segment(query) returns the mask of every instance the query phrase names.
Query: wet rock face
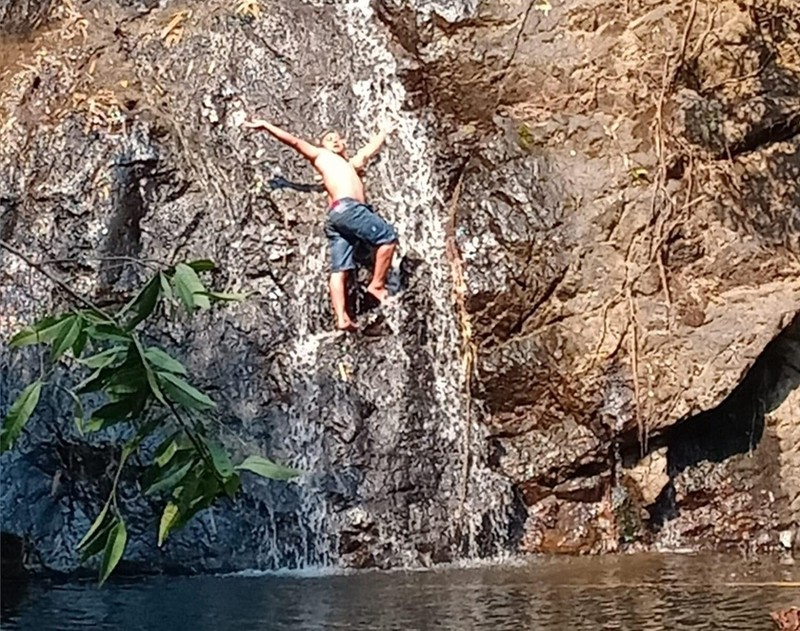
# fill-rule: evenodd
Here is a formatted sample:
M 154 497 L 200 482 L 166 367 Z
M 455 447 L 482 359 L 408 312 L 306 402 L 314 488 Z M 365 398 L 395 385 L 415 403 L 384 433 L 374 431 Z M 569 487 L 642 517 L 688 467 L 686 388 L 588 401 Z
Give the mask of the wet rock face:
M 241 500 L 203 513 L 159 551 L 154 536 L 160 501 L 139 498 L 132 476 L 123 481 L 123 508 L 131 535 L 126 569 L 192 571 L 341 564 L 360 567 L 414 565 L 445 561 L 463 553 L 483 524 L 500 524 L 481 539 L 486 552 L 497 551 L 507 527 L 501 484 L 472 508 L 463 462 L 473 445 L 464 427 L 456 333 L 448 294 L 443 225 L 421 154 L 427 151 L 424 125 L 400 110 L 390 63 L 381 54 L 380 32 L 362 5 L 315 5 L 289 1 L 270 2 L 258 19 L 237 14 L 230 2 L 199 2 L 188 5 L 90 2 L 70 5 L 78 15 L 55 14 L 50 24 L 13 49 L 15 63 L 0 75 L 2 121 L 0 136 L 0 233 L 4 240 L 42 262 L 79 292 L 104 305 L 124 299 L 146 272 L 127 257 L 161 262 L 209 256 L 220 265 L 213 278 L 216 286 L 257 292 L 248 302 L 147 333 L 179 354 L 201 386 L 209 389 L 221 408 L 214 430 L 236 454 L 263 453 L 307 471 L 300 483 L 283 484 L 247 479 Z M 326 202 L 310 167 L 285 146 L 237 128 L 243 117 L 255 113 L 310 139 L 331 126 L 345 131 L 353 146 L 366 140 L 385 111 L 401 118 L 396 139 L 366 175 L 372 202 L 401 233 L 401 249 L 391 281 L 405 289 L 401 305 L 368 328 L 373 335 L 338 339 L 321 335 L 331 329 L 322 216 Z M 17 449 L 2 458 L 3 527 L 26 541 L 33 568 L 70 572 L 77 568 L 75 545 L 102 505 L 106 472 L 115 459 L 118 435 L 77 436 L 67 413 L 73 407 L 56 392 L 46 396 Z M 66 297 L 4 250 L 0 323 L 3 339 L 28 321 L 66 303 Z M 0 346 L 0 405 L 5 410 L 22 385 L 37 376 L 39 363 L 35 351 L 14 351 Z M 352 304 L 366 327 L 375 317 L 364 310 L 363 289 L 370 270 L 361 269 Z M 469 471 L 480 481 L 480 451 Z

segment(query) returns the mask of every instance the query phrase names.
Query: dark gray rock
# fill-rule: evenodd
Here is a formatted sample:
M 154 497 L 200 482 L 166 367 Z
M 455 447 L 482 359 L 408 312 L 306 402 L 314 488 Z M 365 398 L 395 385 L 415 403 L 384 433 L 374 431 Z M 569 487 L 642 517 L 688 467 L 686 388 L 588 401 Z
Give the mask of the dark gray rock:
M 168 48 L 160 35 L 175 12 L 155 7 L 147 15 L 123 5 L 80 5 L 90 25 L 87 43 L 60 44 L 58 32 L 39 36 L 57 49 L 14 77 L 3 104 L 20 117 L 2 132 L 2 238 L 39 259 L 61 260 L 51 268 L 75 288 L 99 302 L 118 300 L 143 277 L 141 267 L 102 258 L 123 256 L 161 261 L 210 256 L 219 264 L 215 285 L 258 292 L 248 302 L 148 333 L 180 352 L 192 373 L 219 403 L 218 435 L 236 454 L 263 453 L 307 471 L 299 481 L 284 484 L 247 477 L 241 499 L 204 512 L 161 550 L 154 548 L 159 502 L 140 499 L 131 479 L 124 480 L 124 511 L 129 521 L 128 569 L 224 570 L 340 564 L 383 567 L 448 560 L 469 549 L 473 531 L 499 515 L 500 528 L 489 547 L 503 544 L 504 493 L 474 501 L 463 463 L 469 456 L 475 480 L 480 480 L 482 442 L 465 424 L 463 386 L 449 294 L 440 206 L 430 170 L 420 160 L 429 149 L 427 123 L 401 111 L 403 94 L 377 23 L 370 21 L 368 3 L 342 8 L 287 2 L 270 3 L 259 20 L 237 16 L 231 3 L 198 3 L 182 25 L 179 42 Z M 238 130 L 240 117 L 254 112 L 311 139 L 332 125 L 346 132 L 353 145 L 366 141 L 380 116 L 399 116 L 399 131 L 368 177 L 372 200 L 401 233 L 401 250 L 392 279 L 404 289 L 400 305 L 369 328 L 375 335 L 332 339 L 326 334 L 331 325 L 326 283 L 326 246 L 321 228 L 325 202 L 310 167 L 280 143 Z M 75 544 L 99 508 L 105 483 L 96 482 L 113 462 L 115 435 L 83 439 L 72 430 L 65 403 L 56 398 L 40 409 L 16 450 L 3 456 L 3 529 L 29 539 L 39 567 L 60 571 L 76 570 Z M 49 309 L 58 309 L 67 298 L 4 252 L 3 335 Z M 37 369 L 34 355 L 1 348 L 3 408 Z M 365 308 L 360 288 L 352 295 L 357 311 Z M 95 65 L 91 78 L 78 71 L 90 62 Z M 365 325 L 376 316 L 362 313 Z

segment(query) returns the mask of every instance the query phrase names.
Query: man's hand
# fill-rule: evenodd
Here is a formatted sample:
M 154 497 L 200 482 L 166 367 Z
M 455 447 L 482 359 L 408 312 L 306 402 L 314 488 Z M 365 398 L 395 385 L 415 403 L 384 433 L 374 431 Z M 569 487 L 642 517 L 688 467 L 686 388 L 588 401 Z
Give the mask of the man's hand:
M 395 123 L 391 121 L 385 121 L 379 125 L 379 132 L 385 136 L 383 137 L 387 137 L 395 131 L 396 127 Z
M 255 130 L 268 130 L 268 121 L 261 119 L 251 119 L 253 120 L 244 121 L 241 126 L 246 129 Z
M 379 132 L 372 137 L 368 143 L 355 154 L 349 161 L 358 172 L 365 168 L 368 161 L 380 150 L 387 138 L 394 130 L 394 124 L 388 120 L 380 124 Z

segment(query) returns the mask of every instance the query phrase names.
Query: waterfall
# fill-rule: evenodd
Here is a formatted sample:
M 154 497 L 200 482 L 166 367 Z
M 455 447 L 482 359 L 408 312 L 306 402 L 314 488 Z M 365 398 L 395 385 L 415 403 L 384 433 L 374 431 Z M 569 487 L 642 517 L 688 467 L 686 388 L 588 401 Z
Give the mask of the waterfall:
M 413 248 L 431 270 L 430 287 L 433 307 L 428 315 L 437 333 L 428 351 L 432 359 L 434 379 L 431 385 L 437 406 L 430 427 L 431 434 L 457 447 L 451 465 L 452 487 L 458 493 L 457 504 L 450 527 L 466 537 L 466 547 L 459 552 L 470 559 L 478 555 L 477 535 L 481 529 L 496 541 L 505 541 L 510 494 L 507 481 L 489 470 L 485 462 L 485 427 L 471 414 L 466 371 L 473 368 L 462 361 L 460 332 L 454 306 L 452 269 L 447 252 L 447 204 L 435 178 L 434 118 L 431 112 L 411 112 L 404 109 L 406 91 L 397 73 L 397 62 L 389 49 L 384 30 L 375 17 L 371 0 L 352 0 L 340 6 L 345 27 L 363 64 L 363 75 L 354 80 L 353 87 L 360 104 L 357 117 L 366 132 L 378 116 L 396 121 L 395 141 L 388 151 L 390 157 L 379 164 L 379 193 L 401 235 L 401 247 Z M 437 2 L 423 2 L 419 9 L 424 20 L 434 11 L 452 21 L 471 15 L 477 6 L 474 0 L 441 5 Z
M 330 341 L 311 326 L 310 307 L 302 307 L 294 348 L 295 397 L 289 414 L 291 426 L 281 439 L 281 450 L 294 456 L 291 464 L 310 472 L 303 480 L 297 517 L 305 537 L 299 558 L 286 558 L 286 550 L 277 555 L 292 567 L 328 566 L 341 562 L 338 551 L 343 532 L 368 530 L 365 524 L 373 524 L 378 534 L 371 547 L 388 546 L 394 564 L 413 566 L 426 562 L 418 552 L 420 538 L 446 540 L 446 558 L 474 558 L 479 554 L 478 533 L 499 543 L 506 539 L 509 492 L 506 485 L 484 465 L 484 429 L 469 412 L 464 367 L 460 354 L 460 332 L 453 304 L 451 266 L 446 253 L 446 209 L 442 193 L 437 187 L 434 170 L 435 153 L 432 114 L 404 111 L 405 89 L 397 75 L 397 65 L 368 0 L 357 0 L 336 4 L 338 20 L 353 44 L 354 58 L 350 85 L 358 107 L 351 113 L 358 137 L 367 139 L 380 122 L 391 120 L 396 128 L 381 156 L 369 167 L 368 196 L 380 214 L 395 226 L 401 238 L 391 274 L 397 277 L 399 260 L 409 255 L 422 262 L 427 274 L 425 291 L 428 295 L 425 313 L 415 313 L 404 298 L 386 315 L 389 329 L 378 351 L 359 347 L 359 342 Z M 346 361 L 380 352 L 386 356 L 389 366 L 384 374 L 373 376 L 365 388 L 388 393 L 366 434 L 398 445 L 388 456 L 384 471 L 366 471 L 362 489 L 385 483 L 384 477 L 414 475 L 394 468 L 414 468 L 431 458 L 438 480 L 436 497 L 401 508 L 381 508 L 379 499 L 364 492 L 366 503 L 336 511 L 324 487 L 340 483 L 339 470 L 348 468 L 348 459 L 360 456 L 356 451 L 332 446 L 330 426 L 353 428 L 352 400 L 342 384 L 331 384 L 330 355 L 343 353 Z M 312 238 L 306 245 L 304 273 L 297 277 L 296 295 L 308 295 L 325 275 L 324 242 Z M 403 460 L 407 400 L 423 399 L 431 402 L 420 422 L 422 436 L 416 451 Z M 314 96 L 324 125 L 333 119 L 331 93 L 324 87 Z M 404 342 L 400 333 L 422 319 L 431 332 L 425 341 Z M 422 380 L 418 374 L 420 353 L 430 377 Z M 268 546 L 282 545 L 271 530 Z
M 353 78 L 352 88 L 359 106 L 355 117 L 364 135 L 374 130 L 376 121 L 391 120 L 395 126 L 392 142 L 386 150 L 387 156 L 377 164 L 376 189 L 372 194 L 400 234 L 399 256 L 412 247 L 416 255 L 424 260 L 431 273 L 430 285 L 433 310 L 426 316 L 435 322 L 433 344 L 428 350 L 433 363 L 433 394 L 437 405 L 431 416 L 430 430 L 444 440 L 457 446 L 461 463 L 469 458 L 470 443 L 458 439 L 460 435 L 470 436 L 465 426 L 464 377 L 460 363 L 458 329 L 452 302 L 450 268 L 447 260 L 445 226 L 446 218 L 442 210 L 444 201 L 434 182 L 433 164 L 435 159 L 431 125 L 421 114 L 402 110 L 407 92 L 398 77 L 396 60 L 389 50 L 381 26 L 375 18 L 370 0 L 354 0 L 339 5 L 343 26 L 353 42 L 360 65 L 360 75 Z M 461 473 L 456 467 L 451 473 L 455 478 L 451 484 L 456 489 L 469 483 L 467 479 L 458 479 Z M 458 519 L 463 506 L 459 506 Z

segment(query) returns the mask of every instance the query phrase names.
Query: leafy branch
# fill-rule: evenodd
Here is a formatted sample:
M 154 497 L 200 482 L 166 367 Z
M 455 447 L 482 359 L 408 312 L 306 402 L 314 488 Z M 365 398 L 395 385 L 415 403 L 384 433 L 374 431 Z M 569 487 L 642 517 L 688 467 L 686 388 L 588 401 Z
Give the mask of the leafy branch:
M 3 241 L 0 246 L 16 255 L 67 292 L 77 307 L 58 315 L 49 315 L 17 333 L 10 341 L 10 346 L 46 345 L 50 360 L 39 379 L 25 387 L 11 406 L 0 429 L 0 452 L 11 450 L 37 407 L 43 388 L 51 386 L 68 394 L 74 404 L 73 416 L 80 434 L 97 433 L 122 424 L 131 429 L 124 435 L 134 435 L 121 448 L 118 465 L 105 504 L 78 545 L 82 562 L 102 553 L 99 573 L 101 585 L 122 559 L 129 535 L 118 501 L 118 487 L 124 468 L 134 454 L 149 465 L 139 480 L 145 495 L 167 497 L 157 532 L 158 546 L 162 546 L 171 532 L 185 525 L 195 514 L 223 497 L 235 498 L 240 485 L 240 471 L 247 470 L 269 479 L 287 480 L 297 475 L 296 471 L 254 454 L 235 464 L 223 445 L 206 434 L 207 420 L 215 412 L 216 402 L 190 382 L 188 368 L 161 347 L 147 344 L 139 330 L 159 317 L 171 317 L 181 307 L 190 315 L 210 309 L 214 303 L 244 300 L 246 295 L 218 293 L 207 289 L 199 275 L 215 268 L 211 260 L 198 260 L 158 270 L 130 301 L 113 313 L 98 307 L 73 291 L 67 284 Z M 56 365 L 66 364 L 75 383 L 70 386 L 53 382 Z M 103 402 L 87 414 L 85 401 L 88 396 L 94 402 L 99 395 Z

